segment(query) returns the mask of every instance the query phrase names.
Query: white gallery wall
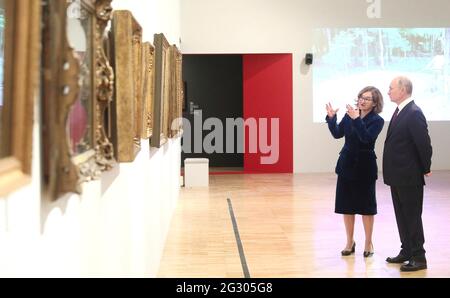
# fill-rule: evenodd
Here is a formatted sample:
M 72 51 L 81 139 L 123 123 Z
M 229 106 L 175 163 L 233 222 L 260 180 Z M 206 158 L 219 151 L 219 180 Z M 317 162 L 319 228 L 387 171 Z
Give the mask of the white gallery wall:
M 38 112 L 36 105 L 33 141 L 33 166 L 32 183 L 0 200 L 0 277 L 31 277 L 40 276 L 63 277 L 95 276 L 126 277 L 154 277 L 157 273 L 172 214 L 179 195 L 180 156 L 181 144 L 180 139 L 171 140 L 162 149 L 150 148 L 147 140 L 142 140 L 142 149 L 133 163 L 117 165 L 112 171 L 104 173 L 100 180 L 83 184 L 83 195 L 69 194 L 52 203 L 41 198 L 40 161 L 40 146 Z M 144 29 L 144 41 L 153 41 L 153 34 L 163 32 L 171 44 L 178 44 L 180 33 L 180 0 L 113 0 L 113 9 L 129 9 Z
M 190 0 L 181 2 L 181 48 L 184 53 L 289 53 L 293 53 L 294 137 L 294 172 L 330 172 L 334 170 L 339 150 L 343 144 L 342 140 L 337 141 L 331 138 L 325 123 L 313 123 L 313 97 L 312 82 L 314 66 L 306 67 L 303 63 L 305 53 L 312 52 L 313 44 L 313 28 L 362 27 L 450 27 L 450 0 L 323 0 L 319 1 L 303 0 Z M 447 154 L 450 150 L 450 122 L 429 122 L 429 129 L 434 150 L 432 170 L 450 170 L 450 159 Z M 380 18 L 368 18 L 367 9 L 375 2 L 380 3 L 381 13 Z M 381 165 L 382 150 L 388 124 L 388 122 L 378 140 L 376 150 Z M 386 90 L 392 78 L 387 76 L 383 86 Z M 393 105 L 385 93 L 385 105 Z

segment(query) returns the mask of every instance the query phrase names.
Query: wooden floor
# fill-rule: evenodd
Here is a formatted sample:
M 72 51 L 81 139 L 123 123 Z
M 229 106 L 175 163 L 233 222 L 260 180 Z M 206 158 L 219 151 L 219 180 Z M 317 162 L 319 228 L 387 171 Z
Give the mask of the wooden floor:
M 379 180 L 377 186 L 378 214 L 375 218 L 374 239 L 375 255 L 371 258 L 363 258 L 364 235 L 361 218 L 357 218 L 355 230 L 356 255 L 341 258 L 340 253 L 345 244 L 345 233 L 341 215 L 334 214 L 334 195 L 336 179 L 335 174 L 307 174 L 235 175 L 211 176 L 209 189 L 182 189 L 180 199 L 172 221 L 158 276 L 163 277 L 244 277 L 227 201 L 227 197 L 231 200 L 249 272 L 251 277 L 450 277 L 450 172 L 433 172 L 433 177 L 428 179 L 425 191 L 423 220 L 424 224 L 428 265 L 429 269 L 413 273 L 400 273 L 398 265 L 385 263 L 386 256 L 394 256 L 399 252 L 400 244 L 389 189 Z

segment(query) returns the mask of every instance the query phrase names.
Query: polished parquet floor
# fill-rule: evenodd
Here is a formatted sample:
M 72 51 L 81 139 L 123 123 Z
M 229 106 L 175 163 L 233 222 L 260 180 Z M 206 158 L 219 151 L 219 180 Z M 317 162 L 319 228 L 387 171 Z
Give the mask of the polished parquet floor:
M 450 277 L 450 171 L 433 172 L 433 177 L 427 179 L 423 216 L 428 264 L 429 269 L 412 273 L 401 273 L 398 265 L 386 263 L 384 258 L 398 254 L 400 245 L 389 188 L 378 180 L 377 189 L 378 213 L 375 218 L 374 237 L 375 255 L 370 258 L 363 258 L 364 233 L 361 218 L 357 217 L 355 230 L 356 254 L 349 257 L 341 257 L 340 252 L 345 244 L 345 234 L 342 216 L 334 213 L 334 195 L 336 179 L 335 174 L 280 174 L 258 175 L 224 175 L 210 176 L 210 188 L 187 189 L 182 188 L 177 207 L 172 220 L 158 276 L 165 277 L 244 277 L 243 269 L 230 214 L 227 198 L 231 201 L 250 277 Z

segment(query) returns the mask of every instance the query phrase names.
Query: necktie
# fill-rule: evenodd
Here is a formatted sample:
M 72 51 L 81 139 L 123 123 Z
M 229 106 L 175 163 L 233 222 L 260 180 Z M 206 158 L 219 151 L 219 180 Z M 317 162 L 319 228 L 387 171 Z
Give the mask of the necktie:
M 399 112 L 399 108 L 397 107 L 393 115 L 391 120 L 391 124 L 394 123 L 397 117 Z

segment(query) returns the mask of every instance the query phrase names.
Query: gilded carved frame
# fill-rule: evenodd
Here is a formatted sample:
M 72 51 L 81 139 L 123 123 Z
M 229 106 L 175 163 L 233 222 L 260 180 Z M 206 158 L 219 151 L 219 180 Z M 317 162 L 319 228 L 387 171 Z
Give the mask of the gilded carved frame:
M 169 135 L 169 114 L 170 80 L 170 45 L 163 34 L 154 34 L 155 58 L 155 76 L 154 80 L 155 84 L 154 104 L 153 133 L 150 142 L 150 146 L 159 148 L 167 142 Z
M 142 136 L 143 110 L 143 97 L 144 95 L 143 90 L 143 86 L 144 70 L 145 68 L 143 56 L 142 28 L 136 20 L 132 16 L 132 38 L 133 60 L 133 69 L 134 83 L 135 111 L 135 116 L 136 126 L 135 137 L 134 137 L 136 144 L 140 146 L 141 136 Z
M 182 68 L 182 54 L 175 45 L 170 46 L 170 58 L 171 76 L 170 80 L 171 84 L 170 91 L 170 106 L 169 104 L 170 111 L 169 115 L 170 135 L 171 138 L 176 138 L 182 135 L 182 115 L 183 95 Z
M 5 46 L 4 85 L 5 105 L 2 111 L 3 131 L 1 143 L 8 145 L 0 148 L 4 152 L 0 155 L 5 157 L 0 159 L 0 197 L 5 195 L 30 182 L 32 155 L 32 140 L 34 105 L 38 81 L 40 42 L 40 6 L 39 1 L 31 0 L 5 0 L 6 9 Z
M 143 82 L 143 96 L 142 107 L 143 115 L 142 124 L 141 139 L 147 139 L 151 138 L 153 129 L 153 118 L 154 84 L 154 69 L 155 49 L 148 41 L 143 44 Z
M 110 64 L 104 48 L 104 42 L 106 38 L 105 31 L 106 27 L 112 18 L 112 8 L 111 4 L 112 0 L 97 0 L 95 8 L 96 13 L 95 30 L 95 40 L 94 44 L 95 54 L 95 87 L 96 91 L 95 114 L 95 136 L 96 143 L 95 147 L 96 153 L 96 162 L 100 165 L 102 170 L 110 170 L 114 165 L 116 161 L 114 155 L 114 148 L 112 143 L 107 134 L 107 127 L 105 127 L 105 113 L 113 102 L 114 87 L 115 81 L 115 77 L 113 69 Z
M 112 111 L 112 123 L 113 127 L 112 132 L 116 157 L 119 162 L 133 162 L 141 148 L 140 144 L 142 123 L 142 111 L 141 102 L 143 94 L 142 81 L 142 29 L 129 11 L 114 11 L 113 17 L 112 30 L 110 38 L 111 61 L 116 73 L 115 99 Z
M 43 107 L 44 175 L 48 193 L 52 199 L 56 199 L 59 195 L 69 192 L 81 193 L 81 183 L 99 178 L 102 171 L 111 169 L 115 162 L 112 145 L 105 133 L 104 120 L 105 110 L 112 100 L 114 81 L 113 71 L 106 57 L 103 47 L 104 32 L 112 13 L 111 0 L 83 0 L 69 1 L 49 0 L 44 8 L 43 65 L 43 81 L 42 96 L 44 103 Z M 80 13 L 80 18 L 88 18 L 89 25 L 90 31 L 88 36 L 90 47 L 86 49 L 92 59 L 87 79 L 88 87 L 84 86 L 84 81 L 80 81 L 81 71 L 80 61 L 75 57 L 75 50 L 69 43 L 67 26 L 70 13 L 71 5 L 81 5 L 76 13 Z M 83 152 L 74 153 L 69 144 L 68 120 L 70 112 L 84 87 L 90 92 L 90 100 L 86 104 L 92 112 L 87 119 L 87 131 L 92 137 L 90 146 Z

